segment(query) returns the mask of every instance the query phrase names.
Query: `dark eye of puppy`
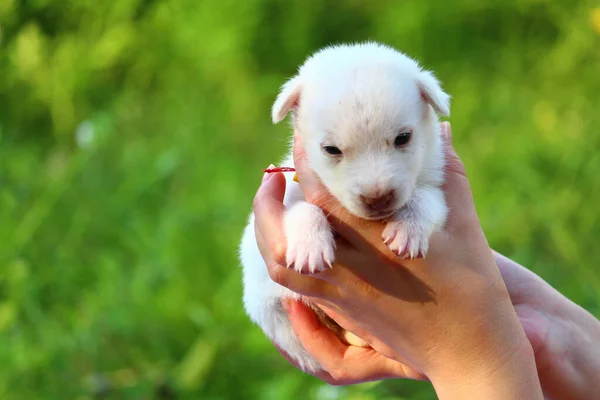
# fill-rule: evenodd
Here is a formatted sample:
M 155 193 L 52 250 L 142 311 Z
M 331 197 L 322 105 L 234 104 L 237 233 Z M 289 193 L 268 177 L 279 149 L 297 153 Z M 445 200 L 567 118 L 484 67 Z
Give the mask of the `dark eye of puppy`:
M 396 147 L 403 147 L 409 143 L 411 137 L 411 133 L 409 132 L 403 132 L 399 134 L 398 134 L 395 139 L 394 144 Z
M 323 146 L 323 150 L 329 154 L 332 155 L 341 155 L 342 153 L 342 151 L 338 148 L 334 146 Z

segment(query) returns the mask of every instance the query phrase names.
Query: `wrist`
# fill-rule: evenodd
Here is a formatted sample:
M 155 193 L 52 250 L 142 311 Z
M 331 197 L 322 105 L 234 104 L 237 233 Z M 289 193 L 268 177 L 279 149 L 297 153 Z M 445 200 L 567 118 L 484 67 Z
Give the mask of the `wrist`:
M 430 378 L 437 394 L 440 399 L 476 399 L 497 400 L 543 399 L 541 387 L 537 373 L 534 354 L 530 345 L 525 339 L 505 360 L 500 360 L 495 364 L 489 364 L 478 359 L 464 361 L 456 368 L 446 370 L 444 374 Z
M 513 306 L 503 285 L 488 284 L 481 287 L 470 285 L 475 292 L 470 303 L 469 314 L 473 316 L 469 324 L 453 327 L 447 326 L 443 336 L 451 342 L 440 343 L 432 363 L 425 372 L 435 388 L 439 398 L 458 399 L 543 399 L 542 392 L 535 361 L 535 353 L 525 333 Z

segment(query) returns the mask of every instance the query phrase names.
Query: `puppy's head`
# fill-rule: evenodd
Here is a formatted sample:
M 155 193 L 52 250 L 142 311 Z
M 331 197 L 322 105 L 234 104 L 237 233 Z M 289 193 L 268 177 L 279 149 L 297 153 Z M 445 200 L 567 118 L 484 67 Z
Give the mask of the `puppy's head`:
M 309 58 L 300 69 L 298 74 L 284 85 L 273 107 L 273 122 L 280 122 L 291 110 L 295 130 L 301 137 L 311 166 L 334 196 L 353 214 L 368 219 L 381 219 L 389 217 L 409 201 L 418 185 L 439 184 L 443 162 L 436 114 L 449 115 L 449 97 L 440 87 L 435 77 L 429 72 L 422 70 L 415 61 L 390 48 L 372 43 L 357 45 L 337 46 L 324 49 Z

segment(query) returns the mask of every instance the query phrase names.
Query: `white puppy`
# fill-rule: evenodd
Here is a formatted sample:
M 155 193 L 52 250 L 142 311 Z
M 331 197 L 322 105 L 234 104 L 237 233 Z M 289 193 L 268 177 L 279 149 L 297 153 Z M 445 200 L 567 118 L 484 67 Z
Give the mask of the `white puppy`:
M 442 191 L 444 159 L 437 115 L 449 116 L 449 97 L 441 88 L 433 74 L 421 69 L 415 61 L 391 48 L 375 43 L 327 47 L 308 58 L 297 74 L 284 85 L 273 107 L 272 116 L 274 123 L 280 122 L 292 110 L 294 128 L 304 144 L 310 166 L 328 189 L 348 211 L 362 218 L 387 220 L 382 238 L 393 253 L 406 258 L 426 256 L 430 234 L 442 227 L 446 219 L 447 209 Z M 244 304 L 249 316 L 270 338 L 299 363 L 305 371 L 315 371 L 320 366 L 304 349 L 294 333 L 280 300 L 285 297 L 297 299 L 301 297 L 272 281 L 257 247 L 252 215 L 242 240 L 240 252 L 244 278 Z M 289 174 L 284 202 L 287 208 L 284 223 L 288 267 L 307 273 L 316 273 L 330 267 L 334 260 L 335 240 L 325 214 L 321 209 L 305 201 L 299 186 Z M 291 153 L 281 165 L 294 165 Z M 348 342 L 357 342 L 347 335 Z

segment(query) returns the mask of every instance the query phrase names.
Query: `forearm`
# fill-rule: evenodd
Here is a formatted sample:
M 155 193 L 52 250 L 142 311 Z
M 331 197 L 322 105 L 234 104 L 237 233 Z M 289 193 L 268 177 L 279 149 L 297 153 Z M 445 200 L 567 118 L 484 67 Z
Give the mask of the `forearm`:
M 600 393 L 600 322 L 585 310 L 565 299 L 569 304 L 554 320 L 546 346 L 537 358 L 538 368 L 543 389 L 549 400 L 580 400 L 589 399 L 592 393 Z
M 525 327 L 536 321 L 541 330 L 530 329 L 529 338 L 534 346 L 539 377 L 546 397 L 551 400 L 569 400 L 590 399 L 590 393 L 600 393 L 600 367 L 600 321 L 557 291 L 541 278 L 521 265 L 494 251 L 495 259 L 505 282 L 519 303 L 529 306 L 529 312 L 523 316 Z

